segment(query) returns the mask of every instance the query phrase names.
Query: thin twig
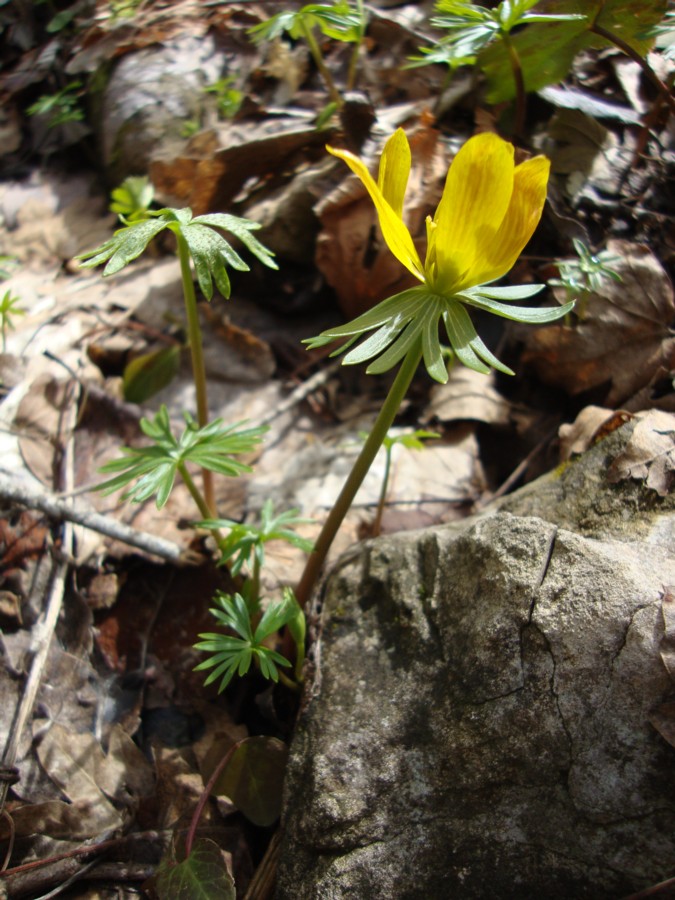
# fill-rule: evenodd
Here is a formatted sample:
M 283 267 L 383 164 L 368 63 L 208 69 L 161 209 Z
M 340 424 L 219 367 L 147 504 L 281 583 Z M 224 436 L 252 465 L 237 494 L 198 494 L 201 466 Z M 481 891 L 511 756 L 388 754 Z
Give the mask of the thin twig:
M 317 372 L 297 386 L 286 398 L 257 422 L 259 426 L 268 424 L 303 401 L 311 394 L 329 380 L 341 366 L 341 361 L 336 361 Z
M 42 491 L 17 479 L 5 470 L 0 469 L 0 499 L 12 501 L 27 508 L 35 509 L 58 521 L 70 521 L 170 562 L 183 565 L 196 565 L 203 561 L 202 557 L 196 552 L 185 550 L 175 543 L 151 534 L 137 530 L 114 519 L 76 505 L 72 505 L 49 492 Z
M 277 871 L 281 850 L 281 832 L 278 828 L 273 836 L 261 861 L 256 870 L 245 895 L 244 900 L 269 900 L 274 891 L 276 881 Z
M 32 713 L 46 663 L 52 639 L 61 610 L 65 591 L 65 583 L 69 565 L 64 559 L 57 563 L 46 603 L 46 608 L 42 618 L 33 629 L 32 638 L 33 655 L 21 700 L 17 707 L 1 762 L 3 767 L 13 767 L 16 761 L 20 739 Z M 61 473 L 60 481 L 66 481 L 58 486 L 67 489 L 71 488 L 73 461 L 72 437 L 77 411 L 77 402 L 73 395 L 72 385 L 77 382 L 70 382 L 71 389 L 66 391 L 61 409 L 60 432 L 70 436 L 62 445 Z M 73 539 L 73 524 L 65 521 L 61 534 L 63 550 L 67 555 L 71 555 Z M 0 786 L 0 808 L 4 808 L 9 784 L 4 780 Z M 68 422 L 64 428 L 64 417 L 67 412 Z

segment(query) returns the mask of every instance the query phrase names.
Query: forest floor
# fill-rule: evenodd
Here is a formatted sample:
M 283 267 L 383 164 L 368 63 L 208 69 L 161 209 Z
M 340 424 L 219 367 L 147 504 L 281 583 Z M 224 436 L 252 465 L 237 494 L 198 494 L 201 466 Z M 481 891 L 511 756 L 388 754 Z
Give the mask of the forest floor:
M 159 205 L 191 206 L 196 213 L 225 210 L 263 222 L 260 238 L 277 253 L 278 273 L 252 263 L 252 272 L 232 275 L 232 297 L 201 304 L 211 414 L 270 428 L 246 475 L 217 481 L 219 517 L 250 522 L 268 500 L 303 517 L 300 536 L 315 539 L 386 394 L 391 377 L 365 375 L 299 343 L 407 285 L 379 235 L 370 202 L 342 163 L 326 156 L 324 144 L 356 146 L 373 167 L 386 137 L 400 125 L 410 134 L 414 162 L 405 205 L 413 232 L 422 238 L 425 216 L 436 207 L 449 162 L 463 142 L 479 129 L 512 137 L 512 102 L 488 103 L 479 70 L 463 67 L 448 84 L 444 67 L 403 68 L 429 29 L 432 4 L 375 3 L 359 62 L 360 79 L 341 112 L 320 131 L 313 122 L 327 95 L 301 41 L 254 47 L 246 32 L 280 4 L 144 3 L 119 25 L 100 1 L 92 17 L 65 3 L 57 6 L 72 17 L 58 32 L 33 19 L 31 32 L 14 3 L 3 7 L 4 42 L 0 94 L 7 99 L 0 187 L 0 295 L 17 299 L 14 316 L 4 307 L 0 364 L 0 726 L 4 799 L 0 846 L 7 855 L 0 894 L 9 897 L 160 897 L 153 879 L 158 863 L 184 836 L 216 761 L 244 737 L 264 735 L 288 745 L 300 699 L 287 688 L 251 675 L 218 694 L 193 667 L 204 657 L 192 645 L 216 624 L 208 611 L 215 591 L 233 589 L 228 569 L 216 566 L 208 536 L 190 526 L 199 517 L 187 488 L 178 484 L 161 511 L 151 500 L 136 505 L 96 491 L 101 465 L 144 438 L 139 423 L 165 406 L 177 428 L 195 408 L 178 260 L 168 239 L 112 278 L 79 267 L 75 257 L 108 239 L 120 222 L 109 210 L 109 190 L 128 174 L 150 174 Z M 419 371 L 396 423 L 397 435 L 423 428 L 437 433 L 421 450 L 397 444 L 381 523 L 374 525 L 385 468 L 385 453 L 379 454 L 331 551 L 331 560 L 358 539 L 457 520 L 589 446 L 601 431 L 654 408 L 675 414 L 673 117 L 636 61 L 608 45 L 578 54 L 565 80 L 530 94 L 518 152 L 545 152 L 553 160 L 549 199 L 539 228 L 507 281 L 518 285 L 576 278 L 576 313 L 560 324 L 536 328 L 477 319 L 483 338 L 517 375 L 482 375 L 456 365 L 443 386 Z M 226 57 L 241 96 L 233 119 L 221 119 L 211 93 L 190 134 L 147 134 L 143 172 L 127 147 L 114 161 L 105 157 L 112 112 L 51 127 L 26 111 L 61 66 L 61 81 L 93 73 L 102 62 L 126 60 L 140 72 L 150 64 L 142 53 L 216 40 L 205 69 Z M 246 892 L 278 826 L 249 822 L 230 797 L 219 795 L 207 804 L 198 829 L 224 852 L 240 896 L 263 897 L 262 888 Z M 262 592 L 272 599 L 303 573 L 304 553 L 281 541 L 268 545 Z M 129 362 L 167 347 L 176 347 L 174 375 L 166 385 L 155 371 L 131 384 Z M 340 85 L 345 79 L 350 47 L 325 40 L 326 58 Z M 552 306 L 570 297 L 569 286 L 548 286 L 536 305 Z M 595 280 L 587 291 L 573 240 L 583 241 Z M 672 78 L 672 64 L 655 51 L 648 60 L 661 79 Z M 668 466 L 658 490 L 672 487 Z

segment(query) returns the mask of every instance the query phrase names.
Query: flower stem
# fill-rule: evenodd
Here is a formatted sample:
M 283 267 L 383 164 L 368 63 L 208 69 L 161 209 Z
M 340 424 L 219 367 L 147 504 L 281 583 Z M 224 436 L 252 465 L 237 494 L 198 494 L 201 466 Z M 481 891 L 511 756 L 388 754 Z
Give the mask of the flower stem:
M 185 463 L 180 463 L 177 468 L 180 475 L 196 505 L 201 515 L 206 519 L 212 519 L 213 515 L 205 499 L 197 487 L 188 470 Z M 220 549 L 223 542 L 223 536 L 219 530 L 214 528 L 209 530 L 217 545 Z
M 322 567 L 336 534 L 393 422 L 418 366 L 422 353 L 419 341 L 405 356 L 373 427 L 323 527 L 313 550 L 308 559 L 302 576 L 295 592 L 297 600 L 301 607 L 305 606 L 318 579 Z
M 373 536 L 378 536 L 381 531 L 381 526 L 388 488 L 391 469 L 392 453 L 392 447 L 388 445 L 385 449 L 386 453 L 385 464 L 381 490 L 375 515 L 372 528 L 372 532 Z
M 304 20 L 302 24 L 303 35 L 316 65 L 327 87 L 331 101 L 340 107 L 342 103 L 342 99 L 336 86 L 332 76 L 325 62 L 319 46 L 311 28 Z
M 671 110 L 675 110 L 675 100 L 667 84 L 662 81 L 643 56 L 628 43 L 619 36 L 601 26 L 595 21 L 589 30 L 594 33 L 610 42 L 637 63 L 644 73 L 646 77 L 655 87 L 658 92 L 669 105 Z
M 205 427 L 209 422 L 209 415 L 207 395 L 207 385 L 202 340 L 196 298 L 192 276 L 188 245 L 180 231 L 176 229 L 175 234 L 177 243 L 186 313 L 188 339 L 192 358 L 193 376 L 196 393 L 198 426 Z M 202 468 L 202 477 L 205 501 L 208 508 L 207 518 L 217 516 L 212 473 Z
M 526 111 L 526 94 L 522 67 L 519 55 L 509 35 L 505 31 L 502 35 L 502 39 L 508 53 L 514 79 L 516 91 L 516 102 L 514 128 L 514 136 L 518 138 L 522 138 L 525 123 Z

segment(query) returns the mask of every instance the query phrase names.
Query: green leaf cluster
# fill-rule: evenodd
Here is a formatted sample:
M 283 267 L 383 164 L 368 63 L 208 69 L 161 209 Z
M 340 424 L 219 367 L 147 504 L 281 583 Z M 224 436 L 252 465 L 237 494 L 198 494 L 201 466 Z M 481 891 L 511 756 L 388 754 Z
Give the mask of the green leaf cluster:
M 123 496 L 139 503 L 154 496 L 157 508 L 161 509 L 166 503 L 178 472 L 186 481 L 186 463 L 193 463 L 204 469 L 228 476 L 235 476 L 251 471 L 251 467 L 234 458 L 237 455 L 252 452 L 261 440 L 266 428 L 260 427 L 237 431 L 239 423 L 229 427 L 223 427 L 223 419 L 217 419 L 200 429 L 189 414 L 185 413 L 186 427 L 178 439 L 173 435 L 167 409 L 164 404 L 152 421 L 144 418 L 139 422 L 143 433 L 154 442 L 149 446 L 140 448 L 121 448 L 122 457 L 105 464 L 100 471 L 104 473 L 117 473 L 96 488 L 106 494 L 128 487 Z
M 570 300 L 577 299 L 580 293 L 593 293 L 599 291 L 608 278 L 620 283 L 623 279 L 621 275 L 613 269 L 612 265 L 618 261 L 619 257 L 607 251 L 601 251 L 595 255 L 581 239 L 573 238 L 573 244 L 577 255 L 577 259 L 561 260 L 557 265 L 561 278 L 548 280 L 549 285 L 564 288 Z
M 468 289 L 452 297 L 434 294 L 423 284 L 388 298 L 351 322 L 328 330 L 316 337 L 305 340 L 310 349 L 324 346 L 344 337 L 346 342 L 330 355 L 335 356 L 349 349 L 342 363 L 349 365 L 370 362 L 366 373 L 380 374 L 390 370 L 421 340 L 424 363 L 430 376 L 439 383 L 446 383 L 449 376 L 439 338 L 439 322 L 443 326 L 453 351 L 461 363 L 476 371 L 487 374 L 492 367 L 506 374 L 514 373 L 493 355 L 478 335 L 465 306 L 471 306 L 516 321 L 533 324 L 544 324 L 560 318 L 573 308 L 572 302 L 563 307 L 535 308 L 510 305 L 513 300 L 529 298 L 543 289 L 544 285 L 495 287 L 483 285 Z M 352 345 L 370 332 L 369 336 L 351 349 Z
M 265 563 L 265 544 L 272 540 L 282 540 L 295 547 L 309 553 L 313 548 L 313 543 L 295 532 L 291 526 L 310 523 L 312 520 L 298 516 L 299 509 L 295 508 L 275 515 L 273 501 L 269 498 L 261 509 L 259 522 L 251 523 L 240 523 L 227 519 L 206 520 L 197 524 L 201 527 L 212 529 L 229 529 L 229 533 L 220 546 L 222 564 L 231 560 L 230 571 L 235 576 L 239 574 L 245 564 L 252 569 L 252 563 L 260 569 Z
M 17 296 L 13 296 L 10 290 L 7 290 L 0 301 L 0 330 L 2 346 L 2 352 L 6 352 L 6 340 L 8 330 L 13 330 L 15 326 L 13 320 L 15 316 L 22 316 L 26 314 L 26 310 L 20 308 L 21 299 Z
M 486 76 L 488 102 L 495 104 L 512 98 L 516 90 L 513 74 L 514 58 L 522 72 L 525 89 L 530 92 L 561 80 L 567 75 L 574 57 L 583 49 L 602 49 L 612 44 L 606 35 L 615 36 L 643 57 L 651 49 L 657 36 L 656 32 L 666 12 L 668 0 L 503 0 L 493 10 L 466 0 L 438 0 L 431 24 L 447 33 L 436 46 L 422 49 L 419 57 L 414 58 L 413 64 L 446 63 L 453 70 L 462 65 L 476 64 Z
M 400 445 L 412 450 L 422 450 L 426 447 L 423 442 L 430 439 L 436 439 L 442 437 L 439 433 L 422 429 L 418 429 L 413 431 L 399 434 L 394 434 L 388 433 L 383 440 L 383 446 L 386 451 L 390 451 L 395 445 Z
M 244 676 L 255 661 L 264 677 L 275 682 L 279 680 L 278 666 L 290 667 L 291 663 L 277 652 L 264 645 L 264 641 L 281 628 L 292 623 L 297 631 L 299 618 L 304 622 L 304 616 L 291 590 L 286 587 L 282 601 L 269 604 L 254 631 L 246 601 L 238 592 L 232 595 L 219 592 L 215 595 L 216 608 L 211 608 L 210 612 L 223 627 L 232 630 L 235 634 L 205 633 L 199 635 L 202 641 L 194 645 L 196 649 L 211 653 L 211 657 L 196 666 L 195 671 L 213 669 L 205 680 L 205 687 L 220 678 L 219 693 L 223 691 L 235 675 Z M 302 627 L 304 638 L 304 623 Z
M 47 116 L 49 129 L 71 122 L 83 121 L 85 117 L 84 112 L 79 104 L 79 97 L 80 91 L 83 86 L 81 81 L 72 81 L 61 90 L 51 95 L 43 95 L 26 109 L 29 116 Z
M 270 41 L 280 37 L 286 32 L 293 39 L 306 37 L 308 32 L 317 27 L 325 37 L 342 42 L 359 43 L 364 35 L 367 21 L 362 2 L 354 6 L 345 0 L 340 0 L 332 4 L 308 4 L 295 11 L 283 11 L 248 30 L 254 43 L 260 43 Z
M 224 231 L 234 235 L 257 259 L 270 268 L 277 269 L 272 253 L 251 233 L 260 228 L 259 224 L 243 218 L 221 213 L 208 214 L 193 218 L 190 208 L 178 209 L 166 208 L 148 213 L 150 217 L 127 225 L 114 233 L 113 237 L 97 248 L 77 257 L 82 267 L 89 268 L 105 263 L 104 276 L 112 275 L 118 272 L 141 254 L 152 239 L 165 229 L 172 231 L 180 239 L 185 241 L 192 259 L 200 288 L 207 300 L 213 299 L 214 284 L 224 297 L 229 298 L 231 287 L 226 265 L 243 272 L 250 268 L 219 231 Z
M 125 225 L 147 219 L 149 215 L 149 210 L 154 198 L 154 187 L 147 176 L 129 176 L 116 188 L 112 190 L 111 195 L 110 211 L 117 214 Z

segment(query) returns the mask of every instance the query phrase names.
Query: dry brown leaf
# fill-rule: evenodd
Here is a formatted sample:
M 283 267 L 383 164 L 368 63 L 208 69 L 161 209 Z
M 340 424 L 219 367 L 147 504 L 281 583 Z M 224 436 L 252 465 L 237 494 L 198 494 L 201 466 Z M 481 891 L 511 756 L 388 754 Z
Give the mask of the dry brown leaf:
M 626 422 L 633 416 L 623 411 L 614 411 L 606 408 L 591 405 L 582 409 L 573 423 L 561 425 L 559 429 L 560 449 L 560 460 L 569 460 L 571 456 L 581 454 L 587 450 L 600 439 Z
M 21 401 L 15 419 L 14 424 L 19 436 L 19 446 L 24 463 L 35 477 L 50 487 L 54 487 L 54 457 L 60 439 L 61 422 L 68 402 L 72 402 L 71 393 L 68 383 L 45 374 L 35 379 Z
M 620 455 L 615 458 L 608 468 L 607 477 L 611 484 L 630 478 L 642 481 L 661 496 L 665 496 L 669 493 L 675 474 L 675 415 L 658 410 L 652 410 L 639 419 L 626 446 Z
M 470 420 L 498 426 L 507 426 L 510 421 L 510 403 L 494 388 L 494 371 L 487 376 L 462 366 L 456 366 L 452 370 L 445 385 L 437 384 L 432 387 L 430 394 L 430 400 L 421 421 L 426 424 L 433 420 L 447 422 L 459 420 Z
M 109 741 L 109 750 L 107 756 L 93 734 L 73 732 L 54 722 L 42 738 L 37 749 L 41 764 L 52 780 L 71 801 L 91 802 L 109 806 L 107 797 L 119 804 L 127 805 L 133 796 L 144 796 L 152 789 L 154 781 L 151 766 L 119 724 L 112 729 Z
M 661 375 L 675 369 L 675 340 L 670 327 L 675 315 L 673 289 L 666 273 L 657 259 L 645 246 L 622 241 L 609 241 L 607 250 L 619 259 L 613 267 L 622 277 L 622 282 L 606 279 L 601 291 L 582 298 L 581 317 L 574 326 L 554 325 L 528 332 L 523 360 L 531 364 L 546 383 L 562 388 L 573 395 L 593 389 L 606 391 L 603 404 L 610 407 L 622 405 Z
M 122 823 L 121 816 L 107 802 L 98 810 L 91 798 L 87 800 L 80 800 L 71 803 L 59 800 L 54 800 L 11 807 L 11 815 L 17 835 L 22 836 L 37 834 L 70 841 L 79 841 L 96 836 L 107 829 L 120 827 Z M 0 837 L 7 838 L 4 824 L 0 824 Z

